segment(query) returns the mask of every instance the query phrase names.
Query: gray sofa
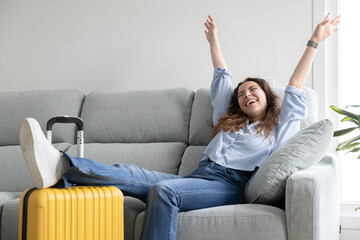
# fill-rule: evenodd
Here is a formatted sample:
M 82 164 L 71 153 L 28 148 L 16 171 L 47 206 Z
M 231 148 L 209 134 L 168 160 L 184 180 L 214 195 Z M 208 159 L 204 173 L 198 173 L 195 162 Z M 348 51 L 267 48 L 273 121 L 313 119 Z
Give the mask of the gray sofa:
M 126 92 L 93 92 L 87 95 L 75 90 L 57 90 L 14 92 L 0 92 L 0 222 L 1 240 L 16 240 L 18 233 L 19 196 L 21 192 L 33 185 L 20 149 L 18 139 L 18 127 L 21 120 L 26 117 L 36 118 L 45 131 L 46 121 L 54 116 L 61 115 L 81 116 L 85 124 L 85 157 L 110 164 L 118 163 L 135 164 L 149 169 L 182 175 L 186 175 L 196 168 L 206 146 L 210 142 L 212 112 L 209 89 L 198 89 L 195 94 L 191 89 L 180 88 L 176 89 Z M 284 239 L 298 240 L 303 239 L 338 239 L 338 205 L 336 171 L 336 158 L 329 154 L 313 167 L 292 174 L 287 181 L 285 203 L 284 209 L 268 205 L 252 204 L 242 204 L 225 206 L 180 213 L 178 224 L 178 240 L 199 239 L 255 239 L 279 240 Z M 144 213 L 145 203 L 130 197 L 125 197 L 124 210 L 125 214 L 125 239 L 139 239 Z M 53 142 L 56 147 L 71 154 L 76 154 L 75 137 L 75 126 L 58 124 L 53 127 Z M 306 89 L 309 117 L 302 121 L 302 127 L 315 122 L 317 117 L 317 101 L 315 93 L 310 89 Z M 284 89 L 276 87 L 275 91 L 282 97 Z

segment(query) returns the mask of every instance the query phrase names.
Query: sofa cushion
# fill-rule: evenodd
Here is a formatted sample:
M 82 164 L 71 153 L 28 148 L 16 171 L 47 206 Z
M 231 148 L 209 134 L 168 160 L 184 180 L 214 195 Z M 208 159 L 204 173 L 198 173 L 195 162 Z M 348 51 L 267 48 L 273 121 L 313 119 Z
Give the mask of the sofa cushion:
M 207 146 L 190 146 L 188 147 L 187 147 L 181 161 L 181 163 L 178 175 L 183 176 L 191 174 L 198 166 L 199 163 L 203 157 L 203 153 L 206 147 Z
M 139 214 L 145 210 L 145 203 L 136 198 L 134 198 L 129 196 L 125 196 L 124 199 L 124 239 L 134 239 L 134 232 L 136 219 L 138 215 Z
M 41 127 L 45 131 L 47 121 L 54 116 L 65 115 L 79 116 L 84 98 L 84 94 L 76 90 L 46 90 L 41 91 L 8 92 L 0 92 L 0 145 L 15 145 L 19 144 L 18 135 L 18 128 L 23 118 L 32 117 L 39 121 Z M 65 126 L 61 125 L 54 125 L 53 132 L 53 142 L 74 142 L 75 136 L 75 126 Z
M 19 198 L 18 198 L 5 203 L 3 208 L 2 215 L 0 221 L 1 230 L 0 239 L 13 240 L 17 240 L 18 238 L 19 215 Z
M 0 173 L 1 177 L 0 186 L 0 191 L 5 191 L 7 192 L 16 191 L 20 192 L 30 187 L 33 187 L 33 183 L 30 176 L 27 166 L 19 145 L 15 146 L 4 146 L 0 147 L 0 162 L 1 166 Z
M 261 239 L 272 240 L 283 240 L 287 239 L 287 234 L 285 212 L 278 208 L 265 205 L 239 204 L 237 205 L 232 205 L 208 208 L 185 212 L 180 212 L 178 216 L 178 223 L 177 238 L 180 239 L 203 240 L 213 239 L 234 240 L 242 239 L 251 240 L 257 240 Z M 135 231 L 135 239 L 139 239 L 144 217 L 144 213 L 140 213 L 136 220 Z
M 274 204 L 284 199 L 286 182 L 287 178 L 293 173 L 311 166 L 318 162 L 323 157 L 327 150 L 331 141 L 333 135 L 332 122 L 327 119 L 315 123 L 301 130 L 292 137 L 282 146 L 269 156 L 246 187 L 245 192 L 246 201 L 251 203 Z
M 192 112 L 191 117 L 190 124 L 189 141 L 190 145 L 207 145 L 211 141 L 212 129 L 213 125 L 212 118 L 213 109 L 211 104 L 210 93 L 210 88 L 203 88 L 196 91 L 192 108 Z
M 21 192 L 0 192 L 0 207 L 1 207 L 7 202 L 15 199 L 20 198 L 21 194 Z
M 159 142 L 188 142 L 188 132 L 191 109 L 194 94 L 192 90 L 184 88 L 177 89 L 140 91 L 128 92 L 94 92 L 89 94 L 86 98 L 82 113 L 82 117 L 84 121 L 86 134 L 85 142 L 92 143 L 136 143 Z
M 13 146 L 0 146 L 0 174 L 1 178 L 0 185 L 0 191 L 9 192 L 21 192 L 26 189 L 34 186 L 29 173 L 26 163 L 19 145 Z M 68 143 L 59 143 L 53 145 L 60 150 L 65 150 L 72 144 Z
M 18 198 L 21 196 L 21 192 L 0 192 L 0 220 L 2 216 L 2 212 L 3 208 L 6 203 Z
M 85 157 L 90 159 L 108 164 L 115 164 L 119 163 L 136 165 L 146 169 L 163 172 L 174 174 L 177 174 L 180 166 L 181 158 L 186 148 L 186 143 L 135 143 L 129 144 L 123 143 L 103 144 L 93 143 L 91 144 L 85 144 L 84 149 L 85 149 L 84 153 Z M 77 153 L 77 148 L 75 144 L 66 152 L 75 157 Z

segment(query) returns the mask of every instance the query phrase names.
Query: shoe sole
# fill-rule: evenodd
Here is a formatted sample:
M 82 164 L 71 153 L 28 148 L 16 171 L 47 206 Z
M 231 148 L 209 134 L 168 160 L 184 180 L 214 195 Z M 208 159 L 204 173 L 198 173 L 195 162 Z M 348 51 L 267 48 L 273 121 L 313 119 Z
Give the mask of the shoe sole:
M 35 120 L 26 118 L 28 119 L 23 120 L 20 126 L 19 131 L 19 135 L 20 145 L 24 155 L 26 161 L 34 184 L 36 188 L 40 189 L 44 188 L 44 182 L 39 170 L 35 155 L 36 148 L 36 144 L 33 140 L 37 138 L 34 138 L 32 128 L 36 128 L 38 124 Z

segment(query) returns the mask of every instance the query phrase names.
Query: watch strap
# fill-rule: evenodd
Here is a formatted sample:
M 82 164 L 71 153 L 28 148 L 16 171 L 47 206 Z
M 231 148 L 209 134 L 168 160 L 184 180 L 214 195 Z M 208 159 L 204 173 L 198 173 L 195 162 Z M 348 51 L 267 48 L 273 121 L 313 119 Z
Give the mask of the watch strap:
M 318 43 L 314 41 L 310 40 L 307 42 L 307 46 L 313 47 L 313 48 L 317 49 L 317 48 L 319 44 L 320 43 Z

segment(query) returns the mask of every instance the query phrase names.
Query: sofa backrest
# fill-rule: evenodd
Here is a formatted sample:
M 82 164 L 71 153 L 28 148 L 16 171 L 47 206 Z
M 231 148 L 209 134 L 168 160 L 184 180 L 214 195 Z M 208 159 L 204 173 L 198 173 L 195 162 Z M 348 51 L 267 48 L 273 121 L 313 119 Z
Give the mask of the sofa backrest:
M 80 116 L 80 113 L 85 95 L 77 90 L 43 90 L 41 91 L 6 92 L 0 92 L 0 145 L 15 145 L 19 144 L 18 135 L 18 128 L 22 119 L 29 117 L 36 118 L 40 124 L 43 130 L 45 130 L 47 121 L 54 116 L 65 115 Z M 75 127 L 63 126 L 59 125 L 54 125 L 53 132 L 53 142 L 68 142 L 73 143 L 75 138 Z
M 192 90 L 184 88 L 179 88 L 175 89 L 139 91 L 129 92 L 94 92 L 89 94 L 86 98 L 81 116 L 85 124 L 86 134 L 85 142 L 90 143 L 138 143 L 161 142 L 179 142 L 188 143 L 188 135 L 189 123 L 194 94 Z

